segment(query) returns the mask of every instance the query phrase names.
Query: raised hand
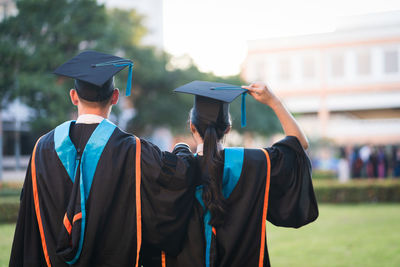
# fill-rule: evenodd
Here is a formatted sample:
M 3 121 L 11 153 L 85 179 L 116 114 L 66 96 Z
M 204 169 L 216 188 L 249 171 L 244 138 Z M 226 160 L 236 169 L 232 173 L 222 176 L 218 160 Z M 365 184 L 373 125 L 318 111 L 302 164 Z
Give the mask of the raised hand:
M 256 82 L 252 83 L 248 86 L 242 86 L 242 88 L 250 90 L 247 92 L 256 100 L 260 102 L 269 106 L 273 106 L 271 105 L 276 104 L 277 100 L 279 102 L 278 98 L 275 96 L 265 83 L 261 82 Z
M 259 82 L 255 82 L 247 86 L 242 86 L 242 88 L 250 90 L 247 92 L 258 101 L 272 108 L 279 120 L 286 135 L 291 136 L 296 136 L 305 150 L 309 145 L 306 137 L 300 128 L 295 119 L 276 96 L 272 92 L 265 83 Z

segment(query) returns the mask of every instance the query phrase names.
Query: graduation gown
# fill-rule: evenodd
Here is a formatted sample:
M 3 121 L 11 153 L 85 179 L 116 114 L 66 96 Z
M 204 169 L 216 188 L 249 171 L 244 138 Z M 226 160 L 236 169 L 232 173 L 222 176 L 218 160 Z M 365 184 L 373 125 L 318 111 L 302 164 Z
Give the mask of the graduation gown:
M 223 194 L 227 200 L 229 209 L 223 226 L 214 228 L 208 224 L 211 217 L 210 212 L 205 209 L 202 198 L 202 187 L 200 183 L 196 188 L 196 200 L 193 204 L 193 211 L 189 220 L 188 232 L 181 252 L 176 256 L 166 254 L 160 266 L 169 266 L 181 267 L 188 266 L 199 267 L 210 266 L 227 267 L 256 266 L 270 266 L 267 248 L 265 227 L 266 219 L 275 225 L 280 226 L 298 228 L 315 220 L 318 216 L 318 208 L 311 180 L 311 166 L 310 161 L 296 137 L 289 136 L 268 148 L 261 149 L 226 148 L 223 153 L 224 157 L 223 186 Z M 196 179 L 199 180 L 205 167 L 201 156 L 196 157 L 197 171 Z
M 181 203 L 193 203 L 194 186 L 188 183 L 187 176 L 188 164 L 177 156 L 167 152 L 162 152 L 154 145 L 122 131 L 106 119 L 99 124 L 76 124 L 72 121 L 66 122 L 42 137 L 35 146 L 26 175 L 21 198 L 20 209 L 11 253 L 10 266 L 140 266 L 139 255 L 141 246 L 144 242 L 175 256 L 179 250 L 186 228 L 188 217 L 191 212 L 190 207 Z

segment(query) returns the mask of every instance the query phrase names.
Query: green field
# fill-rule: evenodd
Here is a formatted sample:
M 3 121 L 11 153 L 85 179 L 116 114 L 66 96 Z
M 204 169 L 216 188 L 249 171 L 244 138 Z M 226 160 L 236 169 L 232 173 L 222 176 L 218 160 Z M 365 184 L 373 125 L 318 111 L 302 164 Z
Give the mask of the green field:
M 279 228 L 268 224 L 267 229 L 270 258 L 272 266 L 377 266 L 400 266 L 400 204 L 326 205 L 320 205 L 320 215 L 317 221 L 300 229 L 293 229 Z
M 267 225 L 268 244 L 271 262 L 272 266 L 363 266 L 400 266 L 400 204 L 374 204 L 352 205 L 330 205 L 322 204 L 320 208 L 320 216 L 317 221 L 300 229 L 288 229 L 275 227 L 270 224 Z M 0 266 L 8 266 L 9 255 L 15 224 L 2 224 L 0 228 Z
M 0 224 L 0 266 L 3 267 L 8 266 L 9 259 L 11 248 L 14 232 L 15 228 L 15 224 Z

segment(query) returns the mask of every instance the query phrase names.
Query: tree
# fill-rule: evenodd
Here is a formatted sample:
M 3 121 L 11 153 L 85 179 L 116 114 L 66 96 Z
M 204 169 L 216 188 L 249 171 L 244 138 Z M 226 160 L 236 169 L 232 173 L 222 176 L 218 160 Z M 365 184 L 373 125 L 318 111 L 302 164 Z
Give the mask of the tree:
M 131 122 L 130 127 L 130 131 L 148 134 L 155 128 L 161 126 L 165 126 L 177 132 L 181 132 L 185 127 L 188 117 L 188 113 L 193 104 L 193 96 L 182 94 L 173 94 L 173 89 L 194 80 L 203 80 L 227 83 L 238 85 L 245 84 L 238 75 L 229 77 L 218 77 L 211 73 L 201 73 L 193 63 L 187 68 L 183 69 L 167 70 L 166 67 L 170 59 L 166 53 L 159 55 L 150 52 L 144 53 L 143 49 L 132 58 L 137 62 L 138 67 L 135 70 L 135 80 L 134 97 L 131 98 L 137 111 L 137 115 Z M 231 113 L 233 120 L 233 125 L 239 132 L 250 131 L 265 135 L 269 135 L 278 131 L 280 126 L 276 118 L 270 109 L 259 103 L 250 97 L 247 97 L 247 114 L 248 126 L 245 128 L 240 128 L 240 121 L 241 103 L 239 98 L 231 104 Z
M 109 23 L 107 32 L 99 44 L 113 52 L 134 61 L 132 97 L 128 97 L 136 111 L 136 116 L 129 122 L 128 131 L 141 135 L 149 135 L 157 127 L 164 126 L 175 132 L 182 132 L 188 119 L 188 112 L 193 103 L 193 96 L 181 94 L 174 94 L 173 89 L 183 84 L 196 80 L 204 80 L 236 84 L 240 86 L 243 82 L 238 75 L 229 77 L 219 77 L 211 73 L 201 72 L 189 57 L 186 68 L 170 68 L 171 56 L 165 52 L 156 49 L 152 47 L 144 47 L 139 44 L 146 31 L 142 26 L 142 17 L 133 11 L 125 10 L 113 10 L 109 13 Z M 276 118 L 268 108 L 247 96 L 247 117 L 249 122 L 246 128 L 240 129 L 240 99 L 234 102 L 231 109 L 234 127 L 240 131 L 253 131 L 262 134 L 271 134 L 280 129 Z M 124 88 L 128 72 L 123 72 L 117 76 L 116 83 L 120 88 Z
M 93 0 L 17 0 L 18 15 L 0 22 L 0 55 L 2 62 L 0 69 L 0 96 L 3 100 L 18 97 L 33 109 L 32 129 L 38 135 L 46 132 L 70 117 L 72 107 L 67 96 L 68 89 L 73 86 L 72 80 L 58 77 L 51 74 L 54 69 L 83 50 L 92 49 L 134 60 L 133 89 L 130 99 L 137 111 L 137 115 L 129 125 L 129 130 L 138 134 L 150 134 L 155 127 L 165 126 L 175 131 L 181 130 L 186 123 L 189 109 L 194 101 L 192 96 L 171 93 L 173 89 L 185 83 L 195 80 L 204 80 L 231 83 L 239 85 L 243 83 L 238 76 L 223 78 L 199 71 L 193 61 L 184 69 L 166 68 L 170 65 L 171 56 L 164 52 L 151 47 L 140 46 L 140 41 L 147 31 L 142 22 L 143 17 L 134 10 L 107 9 Z M 265 123 L 265 107 L 248 100 L 248 125 L 247 129 L 267 134 L 277 130 L 273 123 Z M 240 124 L 240 101 L 231 105 L 235 125 Z M 117 75 L 116 83 L 119 88 L 125 88 L 128 71 L 123 71 Z
M 2 60 L 0 71 L 0 96 L 4 103 L 17 96 L 34 110 L 32 127 L 38 134 L 42 134 L 69 117 L 72 108 L 67 97 L 67 91 L 73 83 L 66 83 L 61 79 L 51 74 L 55 68 L 76 54 L 79 50 L 93 48 L 96 44 L 96 40 L 102 35 L 102 31 L 107 23 L 107 18 L 104 6 L 99 4 L 94 0 L 16 0 L 18 14 L 14 17 L 8 18 L 0 23 L 1 38 L 0 43 L 0 56 Z
M 150 134 L 157 127 L 164 126 L 176 132 L 181 131 L 185 127 L 188 116 L 188 112 L 193 103 L 193 96 L 172 93 L 173 89 L 185 83 L 195 80 L 204 80 L 237 84 L 244 84 L 238 75 L 224 78 L 216 76 L 214 74 L 201 72 L 190 58 L 187 59 L 188 63 L 186 67 L 182 69 L 169 67 L 171 59 L 170 55 L 154 48 L 141 46 L 140 41 L 146 32 L 142 22 L 143 17 L 138 14 L 133 10 L 125 10 L 113 9 L 107 11 L 108 17 L 108 22 L 102 36 L 97 42 L 97 49 L 117 54 L 130 59 L 134 61 L 133 84 L 132 96 L 128 98 L 138 113 L 128 125 L 128 131 L 141 135 Z M 253 131 L 263 134 L 270 134 L 278 130 L 275 116 L 267 116 L 272 114 L 266 107 L 256 102 L 248 97 L 247 103 L 249 126 L 241 130 L 240 125 L 240 100 L 235 101 L 231 107 L 234 127 L 240 131 Z M 116 77 L 116 83 L 119 88 L 124 88 L 127 75 L 127 71 L 123 71 Z

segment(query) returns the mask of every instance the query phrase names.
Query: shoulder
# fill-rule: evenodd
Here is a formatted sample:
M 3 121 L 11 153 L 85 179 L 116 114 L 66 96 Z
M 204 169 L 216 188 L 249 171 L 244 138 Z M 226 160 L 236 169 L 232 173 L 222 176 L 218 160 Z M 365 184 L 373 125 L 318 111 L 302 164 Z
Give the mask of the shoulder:
M 141 148 L 144 149 L 154 149 L 159 150 L 157 146 L 150 142 L 133 134 L 125 132 L 118 127 L 116 127 L 112 135 L 112 138 L 116 140 L 123 145 L 131 145 L 135 146 L 137 142 L 140 142 Z
M 126 132 L 122 130 L 118 127 L 115 127 L 115 129 L 110 138 L 109 144 L 110 143 L 115 147 L 122 147 L 126 149 L 128 148 L 132 148 L 136 147 L 136 141 L 141 139 L 132 134 Z
M 254 167 L 267 164 L 267 161 L 269 161 L 271 165 L 275 165 L 283 160 L 295 159 L 297 154 L 305 155 L 305 152 L 297 138 L 292 136 L 288 136 L 283 139 L 275 143 L 270 147 L 257 149 L 249 148 L 229 148 L 224 151 L 242 150 L 242 156 L 238 153 L 239 157 L 242 157 L 244 162 L 246 162 L 246 165 Z
M 257 149 L 238 147 L 232 147 L 228 148 L 225 148 L 223 154 L 225 160 L 236 162 L 244 162 L 246 166 L 251 166 L 256 167 L 260 165 L 265 165 L 266 163 L 267 156 L 266 155 L 266 150 L 262 149 Z
M 49 132 L 45 134 L 38 138 L 35 144 L 35 146 L 37 150 L 50 149 L 54 149 L 54 129 Z
M 293 159 L 297 155 L 306 155 L 306 153 L 302 147 L 299 141 L 296 137 L 292 136 L 287 136 L 277 142 L 275 142 L 272 146 L 264 148 L 264 151 L 267 151 L 271 162 L 279 161 L 285 158 L 289 157 L 289 158 L 293 157 Z
M 133 134 L 128 133 L 124 131 L 118 127 L 116 126 L 114 131 L 112 135 L 112 136 L 123 139 L 128 139 L 126 140 L 133 139 L 134 141 L 135 137 Z
M 140 140 L 141 148 L 142 152 L 149 152 L 159 154 L 163 153 L 162 152 L 158 146 L 149 141 L 145 139 L 136 137 L 137 138 Z
M 265 149 L 244 149 L 244 159 L 249 163 L 252 165 L 261 165 L 265 166 L 267 159 L 271 158 L 270 157 L 269 152 Z
M 270 149 L 269 147 L 270 150 L 274 148 L 279 148 L 283 150 L 288 150 L 288 149 L 292 150 L 297 153 L 303 153 L 305 152 L 299 140 L 294 136 L 286 136 L 286 137 L 275 143 L 273 145 Z
M 224 150 L 224 154 L 226 157 L 228 153 L 232 154 L 235 157 L 243 157 L 245 161 L 246 160 L 253 161 L 262 161 L 264 160 L 266 156 L 263 150 L 265 149 L 261 149 L 247 148 L 239 147 L 230 147 L 232 148 L 227 148 Z
M 140 145 L 140 155 L 142 163 L 146 165 L 151 166 L 159 165 L 161 161 L 163 156 L 163 152 L 159 149 L 160 148 L 149 141 L 143 138 L 135 137 L 137 136 L 132 136 L 131 142 L 132 141 L 134 142 L 132 143 L 135 147 L 136 150 L 137 148 L 137 143 L 141 144 Z

